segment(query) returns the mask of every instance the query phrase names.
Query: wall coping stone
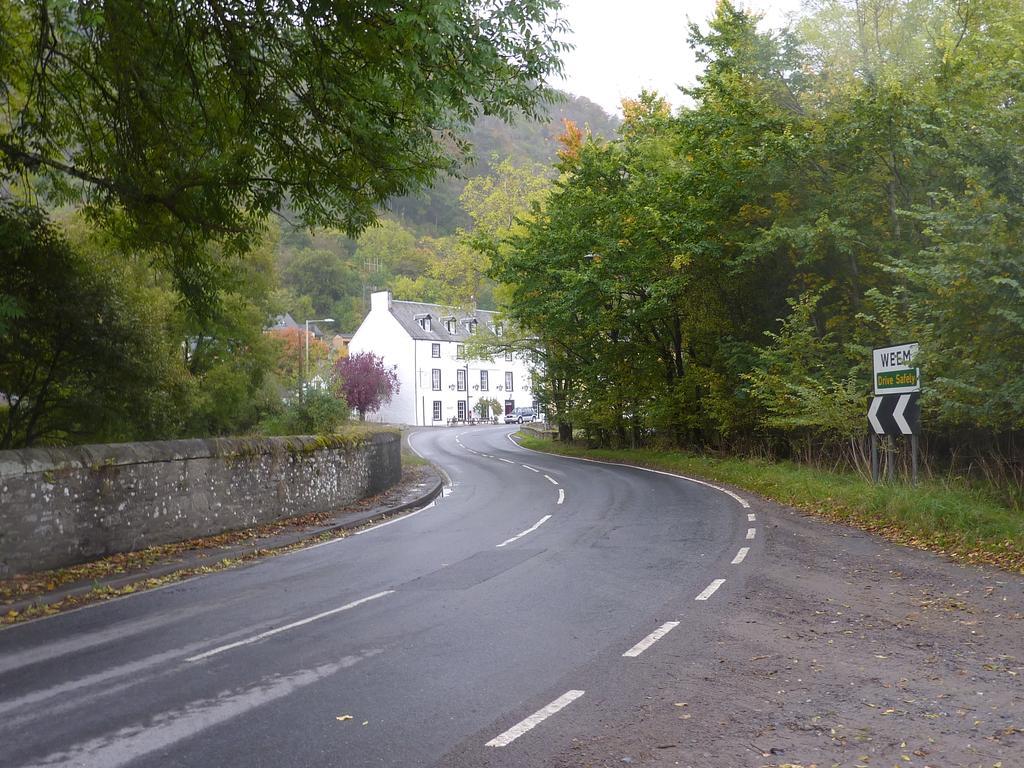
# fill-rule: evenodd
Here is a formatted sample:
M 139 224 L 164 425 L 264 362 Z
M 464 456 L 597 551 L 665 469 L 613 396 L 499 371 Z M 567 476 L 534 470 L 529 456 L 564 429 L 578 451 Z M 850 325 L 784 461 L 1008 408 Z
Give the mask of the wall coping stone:
M 395 431 L 383 430 L 369 433 L 272 437 L 191 439 L 110 444 L 95 444 L 66 447 L 29 448 L 0 451 L 0 480 L 26 475 L 72 469 L 110 467 L 193 459 L 222 458 L 272 454 L 305 453 L 323 449 L 346 448 L 364 444 L 386 444 L 400 439 L 400 435 Z

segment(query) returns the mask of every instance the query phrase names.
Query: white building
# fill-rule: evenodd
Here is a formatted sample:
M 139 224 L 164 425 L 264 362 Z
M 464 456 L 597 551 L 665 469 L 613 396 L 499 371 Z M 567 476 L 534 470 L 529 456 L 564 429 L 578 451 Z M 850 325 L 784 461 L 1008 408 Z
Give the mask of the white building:
M 384 422 L 417 425 L 443 425 L 455 419 L 464 421 L 483 397 L 497 400 L 507 414 L 515 407 L 533 406 L 531 367 L 512 352 L 491 360 L 467 360 L 464 354 L 464 345 L 473 334 L 485 329 L 500 336 L 502 332 L 495 312 L 480 310 L 470 312 L 435 304 L 393 300 L 389 291 L 371 293 L 371 309 L 349 343 L 349 354 L 371 352 L 381 357 L 385 366 L 396 369 L 400 386 L 398 394 L 372 417 Z

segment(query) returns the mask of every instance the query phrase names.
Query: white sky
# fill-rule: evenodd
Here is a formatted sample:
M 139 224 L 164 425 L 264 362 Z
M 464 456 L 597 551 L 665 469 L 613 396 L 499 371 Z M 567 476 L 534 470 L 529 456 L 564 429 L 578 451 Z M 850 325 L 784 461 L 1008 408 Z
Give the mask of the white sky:
M 622 97 L 635 97 L 644 88 L 656 90 L 678 108 L 684 100 L 676 85 L 693 85 L 700 68 L 695 61 L 686 41 L 688 18 L 706 28 L 706 21 L 714 12 L 715 0 L 563 0 L 562 15 L 574 30 L 568 40 L 576 46 L 574 50 L 564 55 L 565 79 L 558 87 L 593 100 L 610 112 L 618 112 Z M 799 9 L 801 0 L 736 0 L 737 5 L 764 15 L 762 26 L 783 27 L 788 15 Z

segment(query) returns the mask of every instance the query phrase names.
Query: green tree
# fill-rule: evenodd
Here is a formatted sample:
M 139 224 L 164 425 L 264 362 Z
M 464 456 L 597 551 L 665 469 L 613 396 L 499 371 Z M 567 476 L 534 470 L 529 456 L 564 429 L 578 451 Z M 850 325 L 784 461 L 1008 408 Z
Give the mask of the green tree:
M 73 247 L 66 236 L 39 209 L 18 206 L 7 201 L 0 203 L 0 245 L 3 267 L 0 271 L 0 293 L 12 298 L 20 313 L 11 317 L 0 339 L 0 389 L 9 399 L 9 405 L 0 416 L 0 448 L 155 437 L 173 434 L 180 426 L 182 400 L 187 399 L 188 381 L 177 360 L 176 351 L 164 328 L 170 306 L 161 301 L 160 292 L 146 285 L 143 269 L 107 258 L 106 253 L 86 243 Z
M 0 112 L 0 173 L 5 184 L 21 180 L 57 201 L 80 201 L 127 244 L 156 252 L 171 270 L 179 287 L 196 307 L 209 306 L 216 290 L 213 241 L 228 250 L 243 251 L 258 239 L 266 217 L 286 204 L 308 224 L 335 226 L 354 236 L 376 220 L 376 209 L 391 197 L 424 188 L 440 172 L 451 172 L 468 151 L 462 129 L 480 115 L 534 117 L 547 93 L 546 78 L 559 73 L 565 23 L 556 15 L 559 0 L 511 0 L 483 5 L 465 0 L 418 0 L 409 4 L 345 2 L 331 4 L 220 2 L 60 2 L 48 1 L 4 4 L 0 16 L 0 75 L 4 107 Z
M 342 260 L 337 254 L 324 250 L 302 249 L 291 257 L 282 271 L 282 283 L 296 296 L 309 297 L 314 314 L 319 317 L 333 316 L 335 312 L 346 300 L 362 296 L 362 279 L 353 265 Z M 315 318 L 304 314 L 300 311 L 296 319 L 302 321 Z

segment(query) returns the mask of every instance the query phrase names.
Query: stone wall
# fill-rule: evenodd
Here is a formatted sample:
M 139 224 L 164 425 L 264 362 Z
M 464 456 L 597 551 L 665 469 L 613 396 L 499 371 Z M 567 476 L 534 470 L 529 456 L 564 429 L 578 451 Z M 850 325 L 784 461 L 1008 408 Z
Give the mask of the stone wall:
M 0 451 L 0 577 L 69 565 L 112 554 L 216 533 L 301 514 L 330 511 L 393 486 L 401 477 L 400 436 L 391 431 L 353 437 L 346 436 L 195 440 L 81 446 L 72 448 Z

